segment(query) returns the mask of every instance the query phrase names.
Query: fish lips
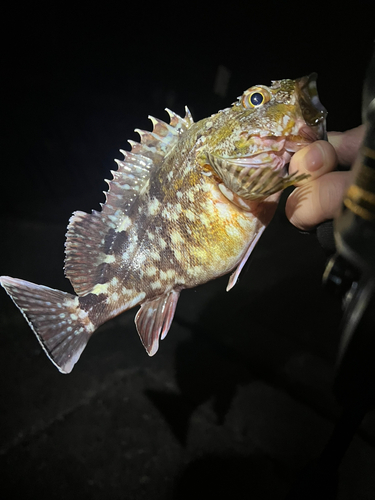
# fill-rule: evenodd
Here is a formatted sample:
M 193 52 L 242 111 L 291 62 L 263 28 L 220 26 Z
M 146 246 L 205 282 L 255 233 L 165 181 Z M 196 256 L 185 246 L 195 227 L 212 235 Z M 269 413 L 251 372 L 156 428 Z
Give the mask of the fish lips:
M 309 76 L 305 76 L 296 80 L 296 91 L 297 89 L 299 103 L 305 124 L 301 128 L 299 132 L 301 137 L 305 138 L 309 143 L 320 139 L 327 140 L 326 124 L 327 110 L 320 101 L 317 89 L 317 74 L 312 72 Z

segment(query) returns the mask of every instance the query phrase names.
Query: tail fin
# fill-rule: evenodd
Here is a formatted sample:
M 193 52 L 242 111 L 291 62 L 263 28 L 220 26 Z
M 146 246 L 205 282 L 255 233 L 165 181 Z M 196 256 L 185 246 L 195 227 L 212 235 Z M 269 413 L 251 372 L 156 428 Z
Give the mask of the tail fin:
M 85 347 L 95 327 L 89 319 L 86 312 L 80 309 L 78 297 L 71 294 L 22 280 L 9 277 L 1 276 L 0 283 L 24 316 L 37 337 L 41 345 L 49 358 L 62 373 L 70 373 Z

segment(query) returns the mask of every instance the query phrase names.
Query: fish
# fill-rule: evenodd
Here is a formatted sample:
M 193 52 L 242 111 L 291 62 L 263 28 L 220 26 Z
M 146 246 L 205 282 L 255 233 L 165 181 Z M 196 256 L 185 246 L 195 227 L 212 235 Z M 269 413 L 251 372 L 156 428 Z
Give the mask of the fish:
M 136 305 L 140 306 L 135 318 L 136 329 L 149 356 L 155 354 L 170 328 L 181 291 L 185 288 L 192 288 L 231 272 L 227 290 L 234 286 L 245 263 L 274 214 L 282 190 L 306 178 L 307 174 L 287 174 L 287 166 L 294 153 L 314 141 L 325 138 L 326 110 L 319 100 L 316 83 L 317 74 L 300 78 L 271 81 L 271 86 L 257 85 L 248 88 L 231 106 L 195 123 L 187 106 L 184 118 L 168 109 L 169 123 L 150 116 L 153 131 L 138 130 L 140 141 L 129 141 L 131 150 L 120 150 L 125 159 L 116 161 L 119 168 L 111 172 L 106 199 L 100 210 L 89 213 L 76 210 L 70 218 L 66 235 L 64 273 L 71 283 L 76 295 L 8 276 L 0 276 L 0 283 L 22 313 L 49 358 L 61 373 L 70 373 L 94 331 L 105 322 Z

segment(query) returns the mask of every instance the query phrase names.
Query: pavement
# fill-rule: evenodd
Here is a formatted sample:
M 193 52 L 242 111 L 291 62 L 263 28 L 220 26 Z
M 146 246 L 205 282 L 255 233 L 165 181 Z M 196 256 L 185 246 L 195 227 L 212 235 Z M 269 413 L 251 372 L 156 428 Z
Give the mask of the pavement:
M 341 315 L 340 304 L 322 289 L 321 280 L 326 258 L 314 236 L 300 233 L 287 222 L 280 209 L 256 248 L 237 285 L 228 294 L 225 290 L 228 276 L 181 294 L 173 326 L 154 357 L 149 358 L 140 343 L 134 324 L 135 310 L 128 311 L 102 326 L 90 341 L 79 362 L 70 375 L 61 375 L 44 354 L 26 322 L 5 293 L 0 292 L 0 385 L 0 468 L 2 476 L 2 498 L 151 500 L 158 499 L 284 499 L 303 471 L 321 453 L 340 415 L 340 406 L 332 394 Z M 70 291 L 70 285 L 63 275 L 63 245 L 66 226 L 58 223 L 35 220 L 3 218 L 0 222 L 2 236 L 0 273 Z M 375 414 L 373 410 L 367 413 L 339 467 L 336 496 L 338 500 L 369 500 L 375 498 Z M 323 489 L 318 498 L 325 498 Z

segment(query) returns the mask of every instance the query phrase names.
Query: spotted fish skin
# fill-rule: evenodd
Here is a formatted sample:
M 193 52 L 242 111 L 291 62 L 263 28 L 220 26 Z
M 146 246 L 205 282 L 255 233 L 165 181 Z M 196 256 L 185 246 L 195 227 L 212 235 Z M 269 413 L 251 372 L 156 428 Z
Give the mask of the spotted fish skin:
M 131 142 L 131 151 L 123 151 L 124 157 L 113 174 L 102 210 L 90 213 L 75 212 L 69 221 L 66 245 L 65 273 L 78 296 L 13 278 L 2 276 L 0 282 L 25 317 L 49 357 L 62 373 L 70 373 L 91 335 L 102 323 L 137 304 L 141 305 L 135 320 L 140 337 L 148 353 L 152 355 L 157 351 L 160 339 L 165 337 L 171 324 L 181 289 L 196 286 L 234 270 L 227 289 L 234 285 L 243 266 L 275 210 L 281 190 L 304 176 L 286 176 L 285 166 L 294 152 L 324 135 L 326 113 L 316 96 L 315 75 L 301 79 L 276 81 L 271 87 L 258 86 L 248 89 L 233 106 L 194 124 L 188 108 L 184 119 L 169 110 L 170 124 L 153 118 L 153 132 L 140 131 L 141 143 Z

